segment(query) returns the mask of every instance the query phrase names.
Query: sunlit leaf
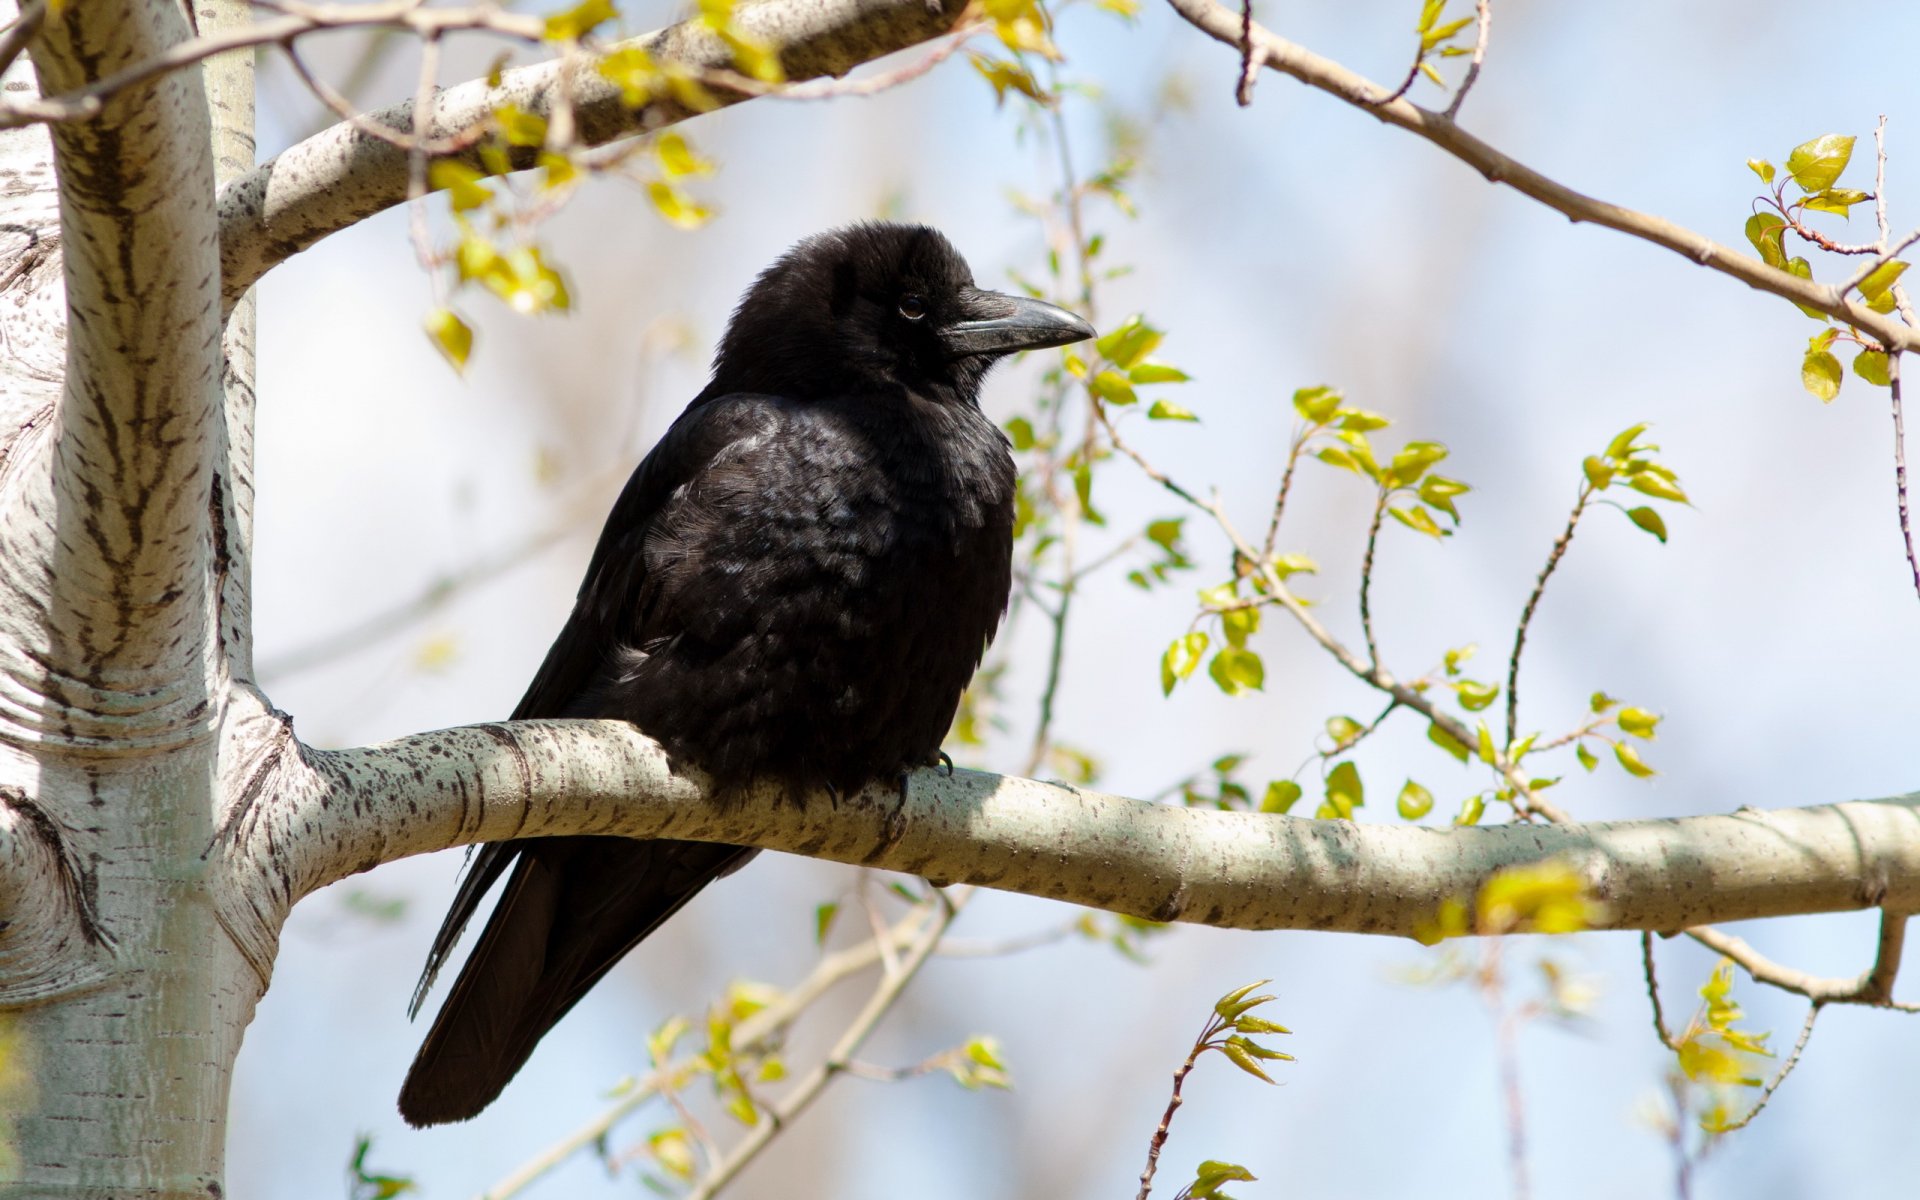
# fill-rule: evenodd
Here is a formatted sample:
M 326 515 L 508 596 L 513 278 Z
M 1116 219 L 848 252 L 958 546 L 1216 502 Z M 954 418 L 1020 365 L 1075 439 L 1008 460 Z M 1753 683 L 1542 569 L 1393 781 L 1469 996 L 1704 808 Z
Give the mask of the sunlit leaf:
M 1627 511 L 1627 516 L 1638 527 L 1653 535 L 1664 544 L 1667 540 L 1667 529 L 1663 518 L 1657 511 L 1647 506 L 1637 506 Z
M 457 371 L 463 371 L 472 350 L 473 334 L 471 329 L 452 309 L 440 308 L 430 313 L 425 320 L 425 329 L 439 351 Z
M 1827 134 L 1795 147 L 1788 157 L 1786 168 L 1796 183 L 1806 192 L 1815 193 L 1830 187 L 1839 177 L 1849 163 L 1856 139 L 1852 136 Z
M 1429 790 L 1409 778 L 1403 786 L 1397 798 L 1396 805 L 1399 815 L 1404 819 L 1411 821 L 1420 819 L 1430 812 L 1434 804 L 1434 798 Z

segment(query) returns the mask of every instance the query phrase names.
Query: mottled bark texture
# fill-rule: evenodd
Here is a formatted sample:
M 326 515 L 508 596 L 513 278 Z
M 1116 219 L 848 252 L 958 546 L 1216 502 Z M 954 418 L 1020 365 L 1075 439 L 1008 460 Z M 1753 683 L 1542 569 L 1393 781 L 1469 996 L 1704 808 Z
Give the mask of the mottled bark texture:
M 1920 801 L 1910 798 L 1667 822 L 1447 831 L 1184 810 L 969 772 L 917 775 L 904 800 L 891 787 L 797 807 L 766 793 L 720 808 L 631 726 L 600 722 L 496 724 L 425 734 L 361 751 L 311 751 L 251 684 L 252 313 L 246 289 L 275 263 L 405 195 L 404 162 L 390 147 L 341 126 L 254 168 L 250 56 L 235 55 L 149 83 L 84 123 L 0 133 L 0 941 L 0 1010 L 31 1085 L 3 1099 L 19 1171 L 0 1196 L 219 1196 L 228 1079 L 244 1027 L 270 978 L 280 929 L 294 902 L 327 883 L 405 855 L 516 835 L 606 833 L 727 841 L 971 882 L 1155 917 L 1252 928 L 1310 928 L 1412 934 L 1446 897 L 1467 895 L 1499 867 L 1562 855 L 1586 874 L 1618 927 L 1669 929 L 1704 921 L 1864 907 L 1920 908 Z M 744 14 L 799 78 L 835 73 L 946 30 L 959 0 L 763 0 Z M 58 90 L 101 77 L 192 35 L 185 11 L 170 4 L 91 0 L 63 5 L 6 79 L 7 88 Z M 506 98 L 538 112 L 557 83 L 553 68 L 530 68 L 493 89 L 464 83 L 436 101 L 435 128 L 452 128 Z M 581 129 L 597 142 L 688 115 L 665 107 L 630 113 L 589 78 L 577 94 Z M 660 58 L 717 66 L 719 49 L 684 28 L 643 39 Z M 202 32 L 249 19 L 245 0 L 201 0 L 194 12 Z M 378 119 L 406 128 L 406 107 Z

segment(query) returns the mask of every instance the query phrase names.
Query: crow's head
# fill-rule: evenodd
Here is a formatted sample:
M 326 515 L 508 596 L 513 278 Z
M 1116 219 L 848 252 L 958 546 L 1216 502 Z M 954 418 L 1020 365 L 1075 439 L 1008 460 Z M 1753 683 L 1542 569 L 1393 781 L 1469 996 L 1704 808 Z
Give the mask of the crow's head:
M 713 389 L 806 397 L 873 389 L 903 388 L 930 395 L 971 401 L 988 369 L 999 358 L 1015 351 L 1064 345 L 1094 336 L 1095 330 L 1082 318 L 1051 304 L 977 289 L 966 262 L 941 233 L 923 226 L 868 222 L 831 231 L 803 240 L 762 273 L 740 303 L 716 354 Z

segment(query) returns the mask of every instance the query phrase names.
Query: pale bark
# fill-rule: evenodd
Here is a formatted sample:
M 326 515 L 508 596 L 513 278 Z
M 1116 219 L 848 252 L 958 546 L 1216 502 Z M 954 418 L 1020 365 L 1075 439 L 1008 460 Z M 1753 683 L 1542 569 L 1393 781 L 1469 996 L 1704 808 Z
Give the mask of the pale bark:
M 662 751 L 633 728 L 617 722 L 519 722 L 441 730 L 355 751 L 301 751 L 293 741 L 261 772 L 256 801 L 232 813 L 223 845 L 280 892 L 280 911 L 310 891 L 380 862 L 470 842 L 582 833 L 730 842 L 1047 897 L 1152 919 L 1251 929 L 1291 928 L 1413 936 L 1430 927 L 1444 900 L 1469 899 L 1502 868 L 1559 858 L 1579 870 L 1608 912 L 1600 927 L 1670 931 L 1710 922 L 1883 906 L 1900 912 L 1920 908 L 1920 796 L 1673 820 L 1442 829 L 1182 808 L 980 772 L 917 772 L 905 794 L 883 783 L 833 804 L 824 794 L 795 806 L 776 788 L 716 803 L 696 778 L 672 772 Z

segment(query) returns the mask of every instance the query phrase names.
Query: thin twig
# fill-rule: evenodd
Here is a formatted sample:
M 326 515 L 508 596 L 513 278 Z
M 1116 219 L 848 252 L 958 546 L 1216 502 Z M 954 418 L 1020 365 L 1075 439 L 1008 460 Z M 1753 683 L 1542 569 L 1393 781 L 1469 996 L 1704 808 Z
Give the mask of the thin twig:
M 1766 1108 L 1775 1092 L 1797 1065 L 1808 1043 L 1816 1021 L 1823 1007 L 1822 1003 L 1816 1002 L 1810 1005 L 1797 1039 L 1790 1052 L 1777 1071 L 1768 1081 L 1751 1109 L 1738 1120 L 1718 1127 L 1715 1132 L 1721 1134 L 1729 1133 L 1746 1127 Z
M 346 7 L 284 8 L 290 15 L 236 30 L 190 39 L 101 79 L 53 97 L 10 100 L 0 106 L 0 130 L 36 124 L 90 119 L 99 115 L 109 99 L 153 79 L 224 53 L 264 46 L 283 45 L 310 32 L 359 28 L 408 28 L 430 42 L 452 31 L 485 32 L 538 43 L 544 27 L 539 18 L 509 13 L 494 7 L 427 9 L 414 0 L 397 3 Z
M 1889 979 L 1897 971 L 1902 934 L 1889 935 L 1883 924 L 1881 955 L 1891 963 L 1879 961 L 1865 973 L 1852 979 L 1818 977 L 1772 961 L 1742 939 L 1710 926 L 1693 927 L 1684 931 L 1688 937 L 1719 954 L 1731 959 L 1756 981 L 1806 998 L 1820 1004 L 1839 1003 L 1888 1008 L 1906 1012 L 1920 1012 L 1920 1004 L 1896 1002 L 1880 994 L 1878 980 Z
M 1476 43 L 1467 71 L 1458 89 L 1445 111 L 1445 116 L 1450 120 L 1456 119 L 1467 95 L 1476 83 L 1484 61 L 1490 37 L 1491 15 L 1491 0 L 1478 0 L 1476 11 L 1477 28 Z
M 1302 434 L 1294 439 L 1276 496 L 1267 531 L 1263 542 L 1262 559 L 1269 560 L 1273 557 L 1277 542 L 1277 534 L 1285 509 L 1296 472 L 1308 435 Z
M 1670 1050 L 1675 1048 L 1675 1041 L 1665 1021 L 1655 966 L 1652 931 L 1643 931 L 1641 935 L 1641 949 L 1643 973 L 1651 1006 L 1653 1023 L 1658 1039 Z
M 1911 524 L 1906 460 L 1902 390 L 1901 355 L 1897 352 L 1888 356 L 1890 403 L 1894 429 L 1894 458 L 1898 522 L 1916 593 L 1920 595 L 1920 558 L 1916 558 L 1915 545 Z
M 819 1065 L 802 1077 L 777 1103 L 760 1113 L 760 1119 L 734 1148 L 686 1194 L 686 1200 L 709 1200 L 751 1162 L 787 1124 L 796 1119 L 834 1078 L 844 1073 L 852 1058 L 927 960 L 957 913 L 957 906 L 942 900 L 894 974 L 882 978 L 866 1004 Z
M 1527 1200 L 1530 1190 L 1526 1143 L 1526 1108 L 1519 1075 L 1518 1029 L 1525 1010 L 1510 1010 L 1505 1001 L 1500 963 L 1501 937 L 1488 938 L 1479 981 L 1483 998 L 1495 1022 L 1498 1071 L 1507 1119 L 1509 1171 L 1515 1200 Z
M 0 74 L 9 69 L 38 33 L 46 15 L 46 0 L 31 0 L 21 7 L 17 16 L 0 34 Z
M 1380 491 L 1369 525 L 1360 573 L 1358 603 L 1363 635 L 1371 667 L 1378 669 L 1380 663 L 1380 656 L 1372 622 L 1370 607 L 1370 595 L 1377 540 L 1387 510 L 1390 494 L 1384 486 Z M 1509 729 L 1509 744 L 1513 738 Z
M 1252 25 L 1253 0 L 1242 0 L 1241 70 L 1235 89 L 1235 97 L 1238 105 L 1243 108 L 1251 105 L 1259 66 L 1253 52 Z
M 1281 37 L 1255 21 L 1251 34 L 1256 58 L 1269 67 L 1347 103 L 1363 108 L 1385 122 L 1429 141 L 1444 152 L 1474 168 L 1492 183 L 1503 184 L 1576 221 L 1589 222 L 1664 248 L 1767 293 L 1801 303 L 1866 331 L 1887 348 L 1920 349 L 1920 328 L 1911 327 L 1854 301 L 1836 300 L 1830 286 L 1803 279 L 1668 220 L 1584 195 L 1550 178 L 1469 133 L 1444 114 L 1402 99 L 1391 103 L 1379 101 L 1380 86 L 1341 65 Z M 1168 0 L 1181 17 L 1223 45 L 1240 48 L 1242 14 L 1211 0 Z
M 1199 1057 L 1207 1048 L 1210 1040 L 1220 1029 L 1220 1016 L 1212 1013 L 1187 1058 L 1174 1073 L 1171 1095 L 1161 1121 L 1150 1139 L 1147 1161 L 1140 1178 L 1140 1186 L 1136 1200 L 1148 1200 L 1159 1157 L 1169 1134 L 1171 1121 L 1183 1103 L 1182 1088 L 1187 1077 L 1194 1068 Z
M 743 1020 L 734 1030 L 732 1042 L 736 1055 L 767 1047 L 836 984 L 881 963 L 881 949 L 875 942 L 866 941 L 822 957 L 809 974 L 774 1003 Z M 527 1162 L 482 1195 L 478 1200 L 509 1200 L 570 1159 L 602 1143 L 614 1127 L 659 1093 L 661 1081 L 670 1079 L 690 1068 L 694 1056 L 690 1055 L 658 1069 L 636 1082 L 621 1098 L 588 1123 Z M 888 934 L 892 947 L 910 946 L 923 934 L 927 913 L 918 909 L 894 924 Z M 964 908 L 972 889 L 954 888 L 947 891 L 953 910 Z
M 1563 532 L 1555 542 L 1526 602 L 1516 629 L 1514 644 L 1509 659 L 1506 688 L 1505 725 L 1507 745 L 1511 745 L 1517 735 L 1517 685 L 1520 662 L 1528 630 L 1549 579 L 1565 554 L 1593 491 L 1591 483 L 1583 478 L 1576 501 Z

